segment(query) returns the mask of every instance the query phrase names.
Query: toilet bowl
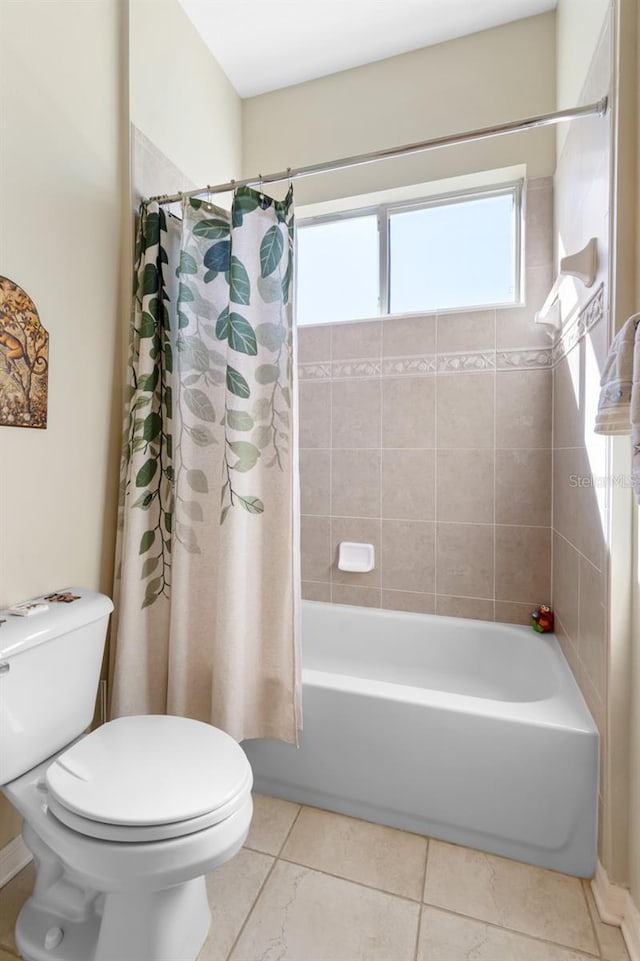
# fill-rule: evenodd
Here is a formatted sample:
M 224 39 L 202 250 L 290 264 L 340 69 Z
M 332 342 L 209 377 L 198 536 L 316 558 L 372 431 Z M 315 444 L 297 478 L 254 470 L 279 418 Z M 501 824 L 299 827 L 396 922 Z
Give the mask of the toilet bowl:
M 38 664 L 55 640 L 62 641 L 65 617 L 59 618 L 49 637 L 45 617 L 38 615 L 38 643 L 24 644 L 26 626 L 14 628 L 11 644 L 0 634 L 0 682 L 0 780 L 3 792 L 23 816 L 23 839 L 35 857 L 36 875 L 35 889 L 19 914 L 15 942 L 26 961 L 195 961 L 211 924 L 204 875 L 231 858 L 243 845 L 252 819 L 252 771 L 242 748 L 224 732 L 198 721 L 175 716 L 140 716 L 120 718 L 59 746 L 28 768 L 17 757 L 35 758 L 33 730 L 25 731 L 25 704 L 31 707 L 29 726 L 38 725 L 43 704 L 23 696 L 39 688 Z M 85 602 L 84 619 L 90 621 L 101 611 L 104 622 L 104 598 L 74 589 Z M 88 642 L 82 618 L 76 609 L 73 643 Z M 64 717 L 59 729 L 69 731 L 69 703 L 61 700 L 58 713 Z M 43 742 L 50 744 L 50 727 L 56 727 L 55 712 L 42 732 Z M 14 750 L 19 740 L 23 752 Z

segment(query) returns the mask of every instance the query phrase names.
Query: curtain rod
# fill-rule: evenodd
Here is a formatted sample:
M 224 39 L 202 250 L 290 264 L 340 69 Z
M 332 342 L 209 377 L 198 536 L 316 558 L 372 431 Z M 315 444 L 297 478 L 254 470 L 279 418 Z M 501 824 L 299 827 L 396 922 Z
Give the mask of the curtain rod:
M 567 109 L 460 133 L 343 158 L 337 160 L 304 166 L 242 180 L 232 180 L 224 184 L 210 185 L 194 190 L 169 195 L 165 194 L 149 198 L 149 202 L 156 202 L 162 205 L 201 195 L 229 192 L 239 187 L 249 186 L 254 187 L 344 169 L 350 167 L 463 143 L 554 124 L 591 115 L 603 116 L 607 110 L 608 101 L 606 96 L 596 102 L 585 106 Z

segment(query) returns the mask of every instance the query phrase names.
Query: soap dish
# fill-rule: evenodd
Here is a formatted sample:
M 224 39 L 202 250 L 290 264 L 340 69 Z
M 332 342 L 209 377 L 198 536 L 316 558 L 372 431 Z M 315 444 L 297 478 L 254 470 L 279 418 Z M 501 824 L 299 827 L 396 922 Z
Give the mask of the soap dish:
M 373 544 L 349 542 L 340 542 L 339 549 L 338 568 L 343 571 L 348 572 L 369 572 L 373 570 L 375 565 L 375 556 Z

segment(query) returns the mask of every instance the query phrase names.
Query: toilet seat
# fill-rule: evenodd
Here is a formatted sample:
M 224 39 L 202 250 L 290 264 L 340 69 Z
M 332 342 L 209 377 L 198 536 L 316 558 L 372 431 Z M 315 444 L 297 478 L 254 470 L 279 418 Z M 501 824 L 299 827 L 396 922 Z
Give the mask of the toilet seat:
M 207 724 L 183 717 L 150 715 L 121 718 L 101 726 L 60 755 L 46 770 L 45 781 L 50 813 L 71 829 L 87 836 L 112 841 L 141 842 L 176 838 L 202 830 L 229 817 L 242 806 L 251 790 L 252 774 L 246 755 L 231 736 Z

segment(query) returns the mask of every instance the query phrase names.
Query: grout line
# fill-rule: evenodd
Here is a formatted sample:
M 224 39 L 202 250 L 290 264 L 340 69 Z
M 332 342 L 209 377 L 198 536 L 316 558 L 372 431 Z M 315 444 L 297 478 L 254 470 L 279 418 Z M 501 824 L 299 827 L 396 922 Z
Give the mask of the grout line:
M 434 451 L 438 450 L 451 453 L 463 451 L 480 451 L 491 450 L 491 447 L 447 447 L 437 448 L 434 446 L 425 445 L 423 446 L 413 447 L 407 446 L 399 447 L 387 446 L 380 449 L 387 451 Z M 341 448 L 337 447 L 333 448 L 329 447 L 316 446 L 314 447 L 305 446 L 298 448 L 302 451 L 329 451 L 333 450 L 348 451 L 358 450 L 359 451 L 374 451 L 381 448 L 375 447 Z M 516 446 L 502 447 L 498 447 L 495 449 L 508 452 L 517 451 L 537 451 L 552 450 L 551 446 L 533 446 L 529 445 L 520 447 Z M 558 448 L 569 450 L 582 450 L 585 448 Z
M 259 888 L 243 922 L 224 960 L 229 961 L 242 935 L 253 912 L 259 898 L 273 872 L 278 860 L 279 859 L 273 856 L 273 861 Z M 259 853 L 264 855 L 264 852 L 255 852 L 254 849 L 246 848 L 254 853 Z
M 493 581 L 492 585 L 493 603 L 493 620 L 496 621 L 496 594 L 497 590 L 496 581 L 497 557 L 496 541 L 497 525 L 496 496 L 496 489 L 497 485 L 496 481 L 497 469 L 496 459 L 497 439 L 497 374 L 494 375 L 493 394 L 493 506 Z M 497 311 L 494 311 L 494 341 L 497 349 Z
M 445 908 L 440 905 L 423 902 L 424 906 L 442 913 L 451 915 L 482 924 L 497 930 L 517 935 L 535 942 L 562 948 L 566 952 L 571 952 L 585 955 L 585 957 L 593 958 L 600 961 L 601 955 L 599 947 L 596 953 L 583 948 L 579 948 L 560 942 L 530 934 L 521 930 L 501 925 L 495 922 L 489 921 L 474 915 L 465 915 L 460 911 L 450 908 Z M 580 883 L 580 879 L 574 878 L 576 880 Z M 595 943 L 598 945 L 597 938 Z
M 427 836 L 427 845 L 425 853 L 425 861 L 422 881 L 421 896 L 421 901 L 418 919 L 418 926 L 416 936 L 416 941 L 414 957 L 414 961 L 419 961 L 418 956 L 423 915 L 424 913 L 424 896 L 426 885 L 427 868 L 428 864 L 431 841 Z
M 434 610 L 437 614 L 437 606 L 438 566 L 437 562 L 438 552 L 437 548 L 438 538 L 438 517 L 439 513 L 438 500 L 438 376 L 434 380 L 434 401 L 433 420 L 434 442 L 434 454 L 433 458 L 434 466 L 433 481 L 434 485 L 433 500 L 433 566 L 433 582 Z M 436 315 L 434 330 L 434 344 L 436 356 L 438 356 L 438 337 L 439 321 Z
M 384 432 L 384 393 L 382 376 L 379 377 L 379 403 L 380 407 L 379 426 L 379 516 L 378 524 L 379 544 L 379 552 L 378 565 L 380 577 L 380 585 L 379 606 L 382 607 L 382 584 L 384 575 L 383 568 L 383 485 L 384 473 L 383 464 L 384 448 L 383 444 Z M 380 335 L 380 362 L 381 376 L 383 367 L 384 353 L 384 339 L 385 325 L 384 320 L 381 322 Z
M 415 898 L 404 895 L 381 888 L 369 883 L 334 873 L 328 870 L 280 856 L 277 860 L 287 864 L 291 864 L 322 875 L 379 893 L 405 902 L 414 905 L 421 907 L 423 903 L 421 897 Z
M 437 594 L 427 591 L 415 591 L 404 589 L 377 587 L 370 587 L 366 585 L 339 583 L 338 586 L 347 587 L 362 587 L 366 590 L 381 590 L 391 594 L 410 594 L 419 597 L 443 597 L 469 600 L 488 601 L 493 599 L 488 597 L 479 597 L 471 595 L 445 594 Z M 534 607 L 536 602 L 533 600 L 511 599 L 496 598 L 495 603 L 514 604 Z M 304 583 L 328 586 L 328 581 L 318 581 L 314 579 L 306 578 Z M 423 612 L 417 612 L 398 610 L 397 613 L 425 613 Z
M 251 916 L 260 897 L 260 896 L 280 859 L 279 854 L 273 855 L 267 855 L 273 857 L 273 862 L 262 883 L 259 888 L 247 914 L 226 956 L 226 961 L 229 961 L 242 934 Z M 301 804 L 295 816 L 289 829 L 279 849 L 280 853 L 283 849 L 300 815 L 303 806 Z M 244 848 L 253 852 L 265 855 L 265 852 L 259 852 L 245 845 Z
M 333 472 L 333 458 L 334 454 L 333 439 L 333 379 L 329 378 L 330 389 L 329 404 L 329 437 L 330 441 L 329 456 L 329 557 L 329 601 L 333 603 L 333 518 L 333 485 L 334 481 Z M 333 331 L 330 327 L 329 334 L 329 350 L 331 358 L 331 362 L 333 362 Z
M 595 942 L 598 948 L 599 955 L 603 956 L 604 952 L 598 935 L 596 923 L 590 905 L 586 887 L 591 882 L 586 879 L 582 879 L 581 886 L 592 928 Z
M 578 554 L 580 558 L 587 562 L 597 573 L 604 574 L 605 570 L 600 568 L 585 555 L 584 555 L 580 549 L 563 534 L 558 530 L 552 526 L 551 528 L 552 534 L 554 533 L 564 540 L 567 545 L 571 547 L 574 552 Z
M 442 525 L 471 526 L 493 527 L 544 530 L 550 529 L 548 524 L 537 525 L 531 524 L 494 524 L 490 522 L 476 521 L 471 522 L 450 520 L 439 522 L 408 517 L 384 517 L 383 520 L 400 521 L 410 521 L 415 524 Z M 331 515 L 331 519 L 338 520 L 336 519 L 367 521 L 374 521 L 378 519 L 375 515 L 363 516 L 339 515 Z M 300 516 L 326 518 L 327 514 L 316 514 L 306 513 Z M 594 563 L 590 562 L 593 567 L 601 573 Z

